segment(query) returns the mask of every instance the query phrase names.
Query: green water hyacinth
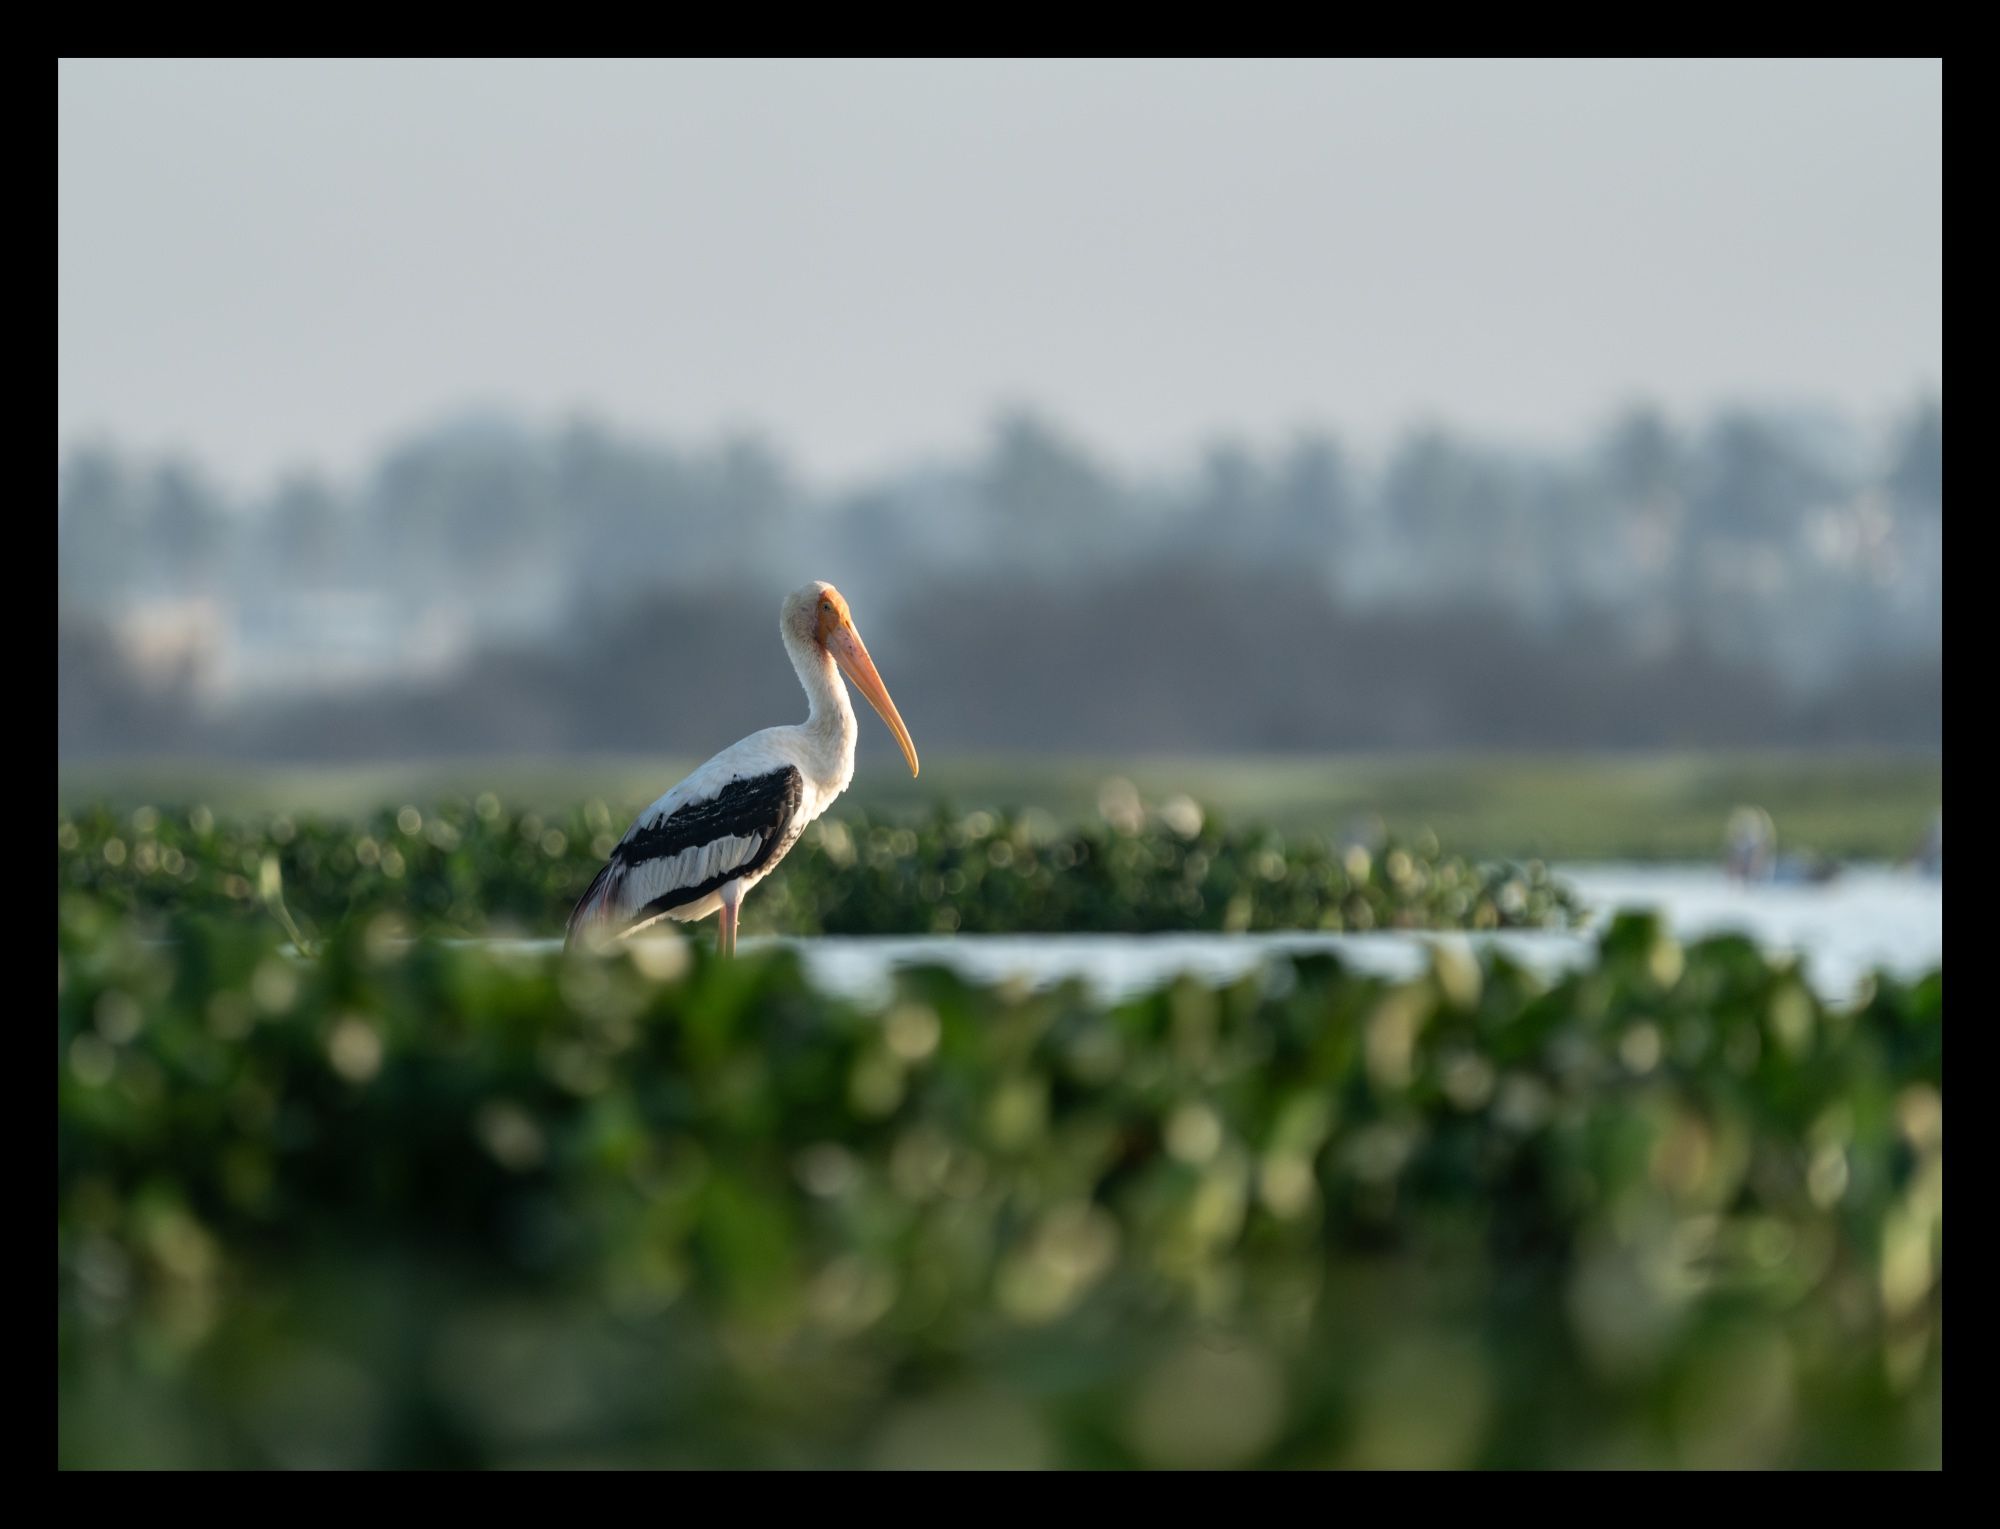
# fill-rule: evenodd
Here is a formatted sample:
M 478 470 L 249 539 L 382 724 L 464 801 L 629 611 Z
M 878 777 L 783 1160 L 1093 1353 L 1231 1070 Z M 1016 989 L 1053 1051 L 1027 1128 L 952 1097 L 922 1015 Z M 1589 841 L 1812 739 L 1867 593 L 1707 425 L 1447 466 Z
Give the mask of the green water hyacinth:
M 1477 865 L 1442 852 L 1434 842 L 1345 847 L 1324 836 L 1230 829 L 1188 804 L 1180 812 L 1064 830 L 1044 815 L 940 812 L 913 824 L 852 815 L 818 822 L 747 909 L 746 930 L 787 935 L 1521 928 L 1567 926 L 1577 919 L 1576 901 L 1539 863 Z M 137 914 L 192 912 L 264 917 L 271 864 L 277 866 L 283 905 L 308 938 L 383 913 L 396 913 L 414 930 L 459 935 L 553 935 L 625 825 L 600 802 L 555 817 L 513 812 L 490 797 L 387 808 L 358 822 L 281 816 L 220 823 L 206 810 L 87 810 L 58 818 L 58 886 Z
M 1585 968 L 1552 981 L 1460 950 L 1411 981 L 1373 979 L 1314 956 L 1220 987 L 1189 979 L 1108 1007 L 1080 988 L 986 990 L 939 969 L 907 971 L 879 1005 L 824 996 L 782 947 L 719 962 L 700 940 L 566 956 L 406 942 L 398 912 L 338 922 L 305 960 L 270 921 L 182 910 L 161 926 L 128 917 L 127 887 L 58 897 L 58 1455 L 66 1466 L 1934 1466 L 1941 1462 L 1942 980 L 1879 981 L 1838 1007 L 1741 939 L 1678 946 L 1647 918 L 1615 921 Z

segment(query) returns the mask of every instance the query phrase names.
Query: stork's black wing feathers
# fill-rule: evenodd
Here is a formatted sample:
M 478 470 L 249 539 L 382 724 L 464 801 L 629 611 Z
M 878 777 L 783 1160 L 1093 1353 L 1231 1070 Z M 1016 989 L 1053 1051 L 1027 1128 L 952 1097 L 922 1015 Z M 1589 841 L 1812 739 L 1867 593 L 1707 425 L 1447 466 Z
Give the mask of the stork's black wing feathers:
M 783 827 L 796 812 L 803 795 L 802 775 L 794 765 L 779 770 L 730 782 L 707 801 L 687 803 L 659 822 L 635 827 L 613 853 L 612 862 L 630 867 L 651 860 L 672 856 L 727 835 L 741 836 Z
M 795 766 L 732 781 L 708 799 L 685 804 L 663 819 L 634 825 L 569 917 L 568 940 L 573 943 L 581 929 L 596 922 L 627 928 L 702 900 L 733 879 L 757 874 L 788 850 L 798 835 L 792 826 L 803 798 L 803 778 Z M 724 842 L 734 846 L 727 857 L 703 853 Z

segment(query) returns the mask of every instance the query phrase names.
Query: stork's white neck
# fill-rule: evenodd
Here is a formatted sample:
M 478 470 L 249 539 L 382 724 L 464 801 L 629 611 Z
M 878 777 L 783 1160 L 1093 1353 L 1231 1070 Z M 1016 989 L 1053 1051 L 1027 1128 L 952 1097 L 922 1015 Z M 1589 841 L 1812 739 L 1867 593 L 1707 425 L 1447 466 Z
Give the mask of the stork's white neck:
M 840 790 L 851 777 L 858 727 L 846 685 L 834 661 L 822 645 L 786 627 L 783 633 L 786 650 L 810 702 L 809 716 L 801 729 L 810 745 L 824 757 L 828 777 L 837 778 Z

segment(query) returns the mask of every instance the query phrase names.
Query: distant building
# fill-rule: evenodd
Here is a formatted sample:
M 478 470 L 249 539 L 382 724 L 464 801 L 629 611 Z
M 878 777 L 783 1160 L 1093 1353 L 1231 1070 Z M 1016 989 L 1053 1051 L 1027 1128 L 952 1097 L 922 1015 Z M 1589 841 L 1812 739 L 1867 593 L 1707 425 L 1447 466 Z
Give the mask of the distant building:
M 465 658 L 473 646 L 473 625 L 463 611 L 441 605 L 413 611 L 383 590 L 347 589 L 289 593 L 277 599 L 247 598 L 235 613 L 228 658 L 227 691 L 232 700 L 276 692 L 306 693 L 433 677 L 447 672 Z
M 113 633 L 127 658 L 141 678 L 164 685 L 177 677 L 186 677 L 201 700 L 214 702 L 226 694 L 225 671 L 230 642 L 228 617 L 216 599 L 205 597 L 143 600 L 130 606 L 112 623 Z

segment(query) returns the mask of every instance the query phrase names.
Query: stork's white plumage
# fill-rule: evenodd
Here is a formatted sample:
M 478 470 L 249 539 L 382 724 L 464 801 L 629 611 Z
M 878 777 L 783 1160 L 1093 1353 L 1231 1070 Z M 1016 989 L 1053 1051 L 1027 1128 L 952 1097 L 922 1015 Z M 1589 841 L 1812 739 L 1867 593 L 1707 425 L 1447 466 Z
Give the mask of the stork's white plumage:
M 804 724 L 770 728 L 751 735 L 713 757 L 638 816 L 569 917 L 568 942 L 626 935 L 664 918 L 687 922 L 721 912 L 719 947 L 726 953 L 734 950 L 738 907 L 748 890 L 772 871 L 809 824 L 821 815 L 852 779 L 857 726 L 842 674 L 869 700 L 897 738 L 914 777 L 919 767 L 912 741 L 851 619 L 846 602 L 832 585 L 816 580 L 790 595 L 781 607 L 780 632 L 811 705 Z

